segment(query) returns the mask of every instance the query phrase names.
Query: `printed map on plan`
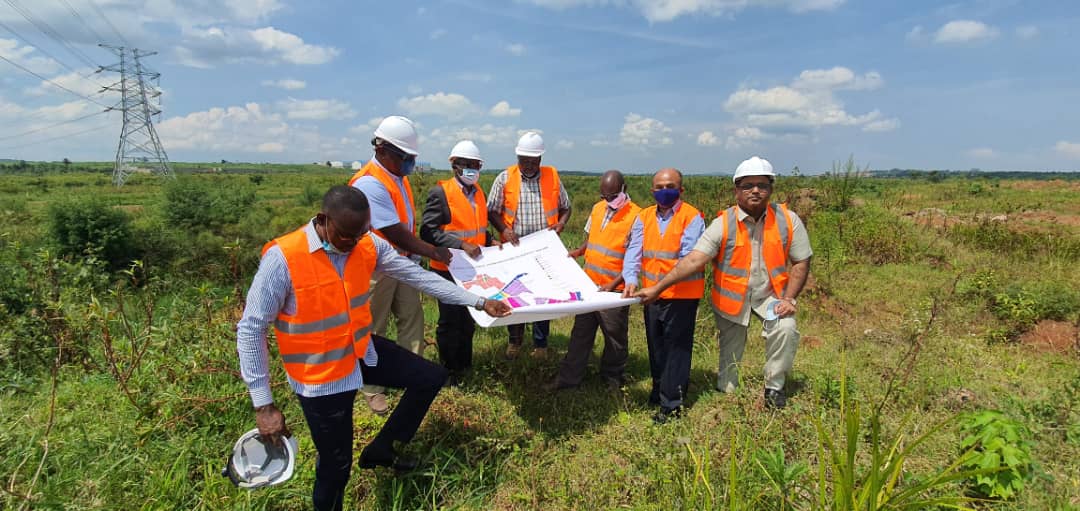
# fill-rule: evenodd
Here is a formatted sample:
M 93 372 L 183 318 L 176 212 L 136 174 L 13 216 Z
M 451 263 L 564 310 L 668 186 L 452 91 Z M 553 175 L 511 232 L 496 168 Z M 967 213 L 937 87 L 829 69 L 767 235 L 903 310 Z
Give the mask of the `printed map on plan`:
M 514 309 L 513 315 L 505 318 L 493 318 L 484 312 L 469 308 L 474 319 L 481 327 L 487 327 L 545 320 L 637 303 L 637 299 L 624 299 L 617 293 L 598 292 L 596 286 L 568 253 L 557 234 L 548 229 L 520 238 L 519 246 L 504 244 L 502 250 L 497 247 L 484 247 L 480 258 L 474 260 L 462 251 L 452 249 L 453 259 L 449 265 L 451 273 L 458 285 L 473 293 L 506 302 Z

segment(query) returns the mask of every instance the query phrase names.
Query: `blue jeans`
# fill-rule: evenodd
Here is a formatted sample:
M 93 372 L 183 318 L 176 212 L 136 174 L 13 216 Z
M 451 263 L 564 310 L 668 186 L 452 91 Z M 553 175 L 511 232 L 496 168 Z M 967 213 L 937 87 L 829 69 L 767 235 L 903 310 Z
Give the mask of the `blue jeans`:
M 546 348 L 548 343 L 548 339 L 550 327 L 550 321 L 546 320 L 532 323 L 532 330 L 533 344 L 535 348 Z M 507 327 L 509 335 L 509 343 L 519 345 L 523 343 L 525 327 L 525 323 L 509 325 Z

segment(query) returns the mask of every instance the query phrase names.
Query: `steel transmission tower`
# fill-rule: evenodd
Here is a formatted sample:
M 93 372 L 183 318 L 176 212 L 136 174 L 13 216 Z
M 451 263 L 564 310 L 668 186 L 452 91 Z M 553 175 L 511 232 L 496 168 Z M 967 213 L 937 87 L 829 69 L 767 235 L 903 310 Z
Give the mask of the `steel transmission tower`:
M 145 169 L 167 177 L 173 177 L 167 155 L 152 123 L 152 116 L 160 113 L 160 109 L 153 101 L 158 99 L 162 93 L 155 84 L 161 73 L 153 72 L 142 65 L 141 58 L 157 54 L 132 48 L 102 44 L 98 46 L 109 49 L 119 57 L 119 63 L 100 69 L 120 73 L 120 81 L 101 90 L 121 92 L 121 102 L 108 110 L 119 110 L 123 112 L 123 125 L 116 154 L 113 179 L 116 186 L 122 186 L 130 174 Z

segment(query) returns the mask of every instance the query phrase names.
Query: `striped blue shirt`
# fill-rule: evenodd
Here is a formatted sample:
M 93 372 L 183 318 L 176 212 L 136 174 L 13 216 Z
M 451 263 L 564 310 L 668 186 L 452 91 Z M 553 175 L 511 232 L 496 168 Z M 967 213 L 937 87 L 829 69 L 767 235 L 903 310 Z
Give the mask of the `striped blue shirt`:
M 280 312 L 291 314 L 296 313 L 296 302 L 286 260 L 280 248 L 275 245 L 264 254 L 247 296 L 247 303 L 242 317 L 237 326 L 237 347 L 242 377 L 247 387 L 254 406 L 259 407 L 273 402 L 269 374 L 267 331 Z M 369 233 L 375 244 L 377 255 L 375 270 L 432 295 L 441 302 L 458 305 L 476 305 L 484 298 L 469 292 L 424 269 L 396 252 L 388 242 Z M 324 396 L 362 388 L 363 382 L 358 359 L 353 371 L 341 379 L 321 384 L 303 384 L 288 378 L 294 392 L 305 397 Z M 303 228 L 307 236 L 309 253 L 324 249 L 312 221 Z M 326 253 L 339 275 L 343 275 L 348 254 Z M 369 366 L 375 366 L 379 360 L 373 343 L 369 343 L 362 362 Z

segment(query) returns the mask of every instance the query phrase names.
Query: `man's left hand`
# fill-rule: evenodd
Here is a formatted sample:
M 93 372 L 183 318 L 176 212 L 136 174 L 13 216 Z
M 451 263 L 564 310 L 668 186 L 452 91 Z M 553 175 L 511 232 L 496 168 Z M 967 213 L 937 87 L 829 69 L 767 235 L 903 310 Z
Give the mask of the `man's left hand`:
M 559 221 L 550 227 L 550 229 L 556 232 L 557 234 L 561 234 L 565 226 L 564 222 Z
M 467 255 L 473 259 L 478 259 L 481 254 L 481 250 L 480 246 L 474 244 L 463 240 L 461 248 Z
M 489 315 L 496 318 L 509 316 L 512 312 L 512 308 L 504 302 L 497 300 L 485 299 L 483 310 Z
M 774 310 L 778 317 L 785 317 L 794 315 L 796 312 L 796 305 L 794 301 L 786 299 L 782 299 L 775 306 Z

